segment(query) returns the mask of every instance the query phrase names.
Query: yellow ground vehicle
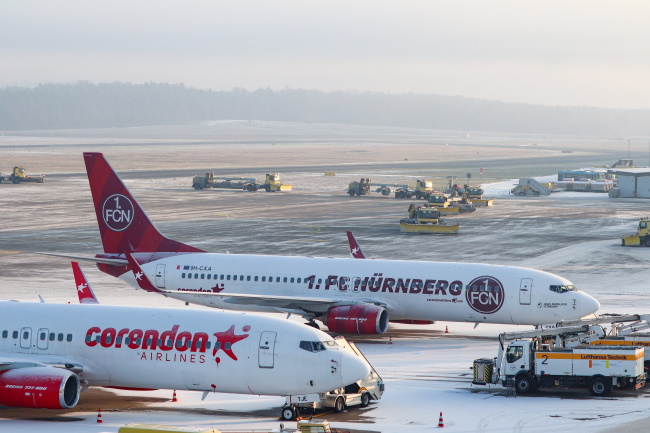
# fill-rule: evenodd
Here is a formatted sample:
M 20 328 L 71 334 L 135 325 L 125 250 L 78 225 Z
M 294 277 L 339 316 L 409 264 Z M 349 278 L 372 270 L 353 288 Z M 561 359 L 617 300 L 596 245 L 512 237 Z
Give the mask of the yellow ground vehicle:
M 370 194 L 370 188 L 372 181 L 370 178 L 361 178 L 359 182 L 354 181 L 349 183 L 348 194 L 352 197 L 355 195 L 361 196 Z
M 410 198 L 414 197 L 417 199 L 423 199 L 428 200 L 432 192 L 433 194 L 433 184 L 431 180 L 421 180 L 417 179 L 416 182 L 416 186 L 414 190 L 411 189 L 407 186 L 404 188 L 397 189 L 395 192 L 395 198 Z
M 484 190 L 478 187 L 468 186 L 470 185 L 464 185 L 466 197 L 475 205 L 478 206 L 493 206 L 493 199 L 483 199 Z
M 459 223 L 451 225 L 445 223 L 440 217 L 439 209 L 426 206 L 418 206 L 412 203 L 409 207 L 409 217 L 400 220 L 400 232 L 405 233 L 440 233 L 457 234 L 459 229 Z
M 621 238 L 623 246 L 643 246 L 650 247 L 650 218 L 642 218 L 639 222 L 637 234 Z
M 254 178 L 238 178 L 218 177 L 214 176 L 214 172 L 209 172 L 202 176 L 194 176 L 193 180 L 192 187 L 196 189 L 218 188 L 242 189 L 252 192 L 260 189 L 264 189 L 268 192 L 281 191 L 288 191 L 292 190 L 292 185 L 284 185 L 280 183 L 280 174 L 266 174 L 265 182 L 259 185 Z
M 277 172 L 273 174 L 266 174 L 265 181 L 262 187 L 268 192 L 283 191 L 292 191 L 292 184 L 281 184 L 280 176 Z
M 440 214 L 448 216 L 457 215 L 460 213 L 460 207 L 454 202 L 444 193 L 438 193 L 434 192 L 429 196 L 428 201 L 428 207 L 436 207 Z
M 45 179 L 45 175 L 26 175 L 24 166 L 14 166 L 12 174 L 8 176 L 4 176 L 0 174 L 0 182 L 4 181 L 8 181 L 16 184 L 26 182 L 40 183 L 44 183 Z

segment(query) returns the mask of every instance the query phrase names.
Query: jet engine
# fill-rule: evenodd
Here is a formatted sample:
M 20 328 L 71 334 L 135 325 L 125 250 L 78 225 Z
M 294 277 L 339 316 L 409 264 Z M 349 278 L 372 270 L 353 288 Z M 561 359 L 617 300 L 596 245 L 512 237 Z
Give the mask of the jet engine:
M 323 320 L 323 321 L 330 331 L 345 334 L 381 334 L 385 333 L 388 327 L 388 313 L 386 309 L 380 306 L 365 304 L 354 304 L 350 305 L 340 306 L 330 308 Z
M 7 370 L 0 372 L 0 404 L 9 407 L 58 409 L 68 409 L 74 407 L 79 400 L 80 386 L 80 380 L 76 374 L 64 369 L 52 367 L 26 367 Z

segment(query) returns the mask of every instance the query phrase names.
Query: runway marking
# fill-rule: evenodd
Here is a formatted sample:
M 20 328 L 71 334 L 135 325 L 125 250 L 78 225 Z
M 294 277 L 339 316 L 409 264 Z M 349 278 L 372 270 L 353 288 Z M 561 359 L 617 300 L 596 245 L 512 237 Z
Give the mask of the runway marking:
M 0 254 L 18 254 L 21 252 L 17 251 L 5 250 L 0 250 Z

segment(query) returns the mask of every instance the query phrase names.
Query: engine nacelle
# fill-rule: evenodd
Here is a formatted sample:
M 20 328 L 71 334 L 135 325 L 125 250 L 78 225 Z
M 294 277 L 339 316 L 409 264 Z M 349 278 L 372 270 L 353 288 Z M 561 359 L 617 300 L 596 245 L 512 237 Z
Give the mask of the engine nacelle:
M 27 367 L 8 370 L 0 372 L 0 404 L 10 407 L 33 408 L 66 409 L 74 407 L 79 400 L 80 382 L 78 375 L 67 370 L 51 367 Z
M 330 331 L 345 334 L 381 334 L 385 333 L 388 327 L 388 313 L 385 308 L 376 305 L 360 304 L 349 305 L 334 307 L 329 309 L 323 321 Z

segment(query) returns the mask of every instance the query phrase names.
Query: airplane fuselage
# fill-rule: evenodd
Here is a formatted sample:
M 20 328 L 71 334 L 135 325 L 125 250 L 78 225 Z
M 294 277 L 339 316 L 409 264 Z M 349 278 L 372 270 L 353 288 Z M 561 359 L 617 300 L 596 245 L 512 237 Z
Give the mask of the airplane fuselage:
M 284 319 L 212 310 L 147 308 L 95 305 L 0 302 L 0 357 L 7 368 L 18 368 L 34 363 L 65 366 L 74 370 L 79 365 L 78 377 L 89 385 L 136 388 L 179 389 L 267 395 L 285 395 L 323 392 L 343 386 L 365 377 L 368 371 L 361 360 L 336 345 L 331 337 L 321 331 Z M 317 351 L 304 350 L 310 346 L 306 342 L 327 342 Z
M 217 297 L 209 294 L 242 294 L 340 300 L 341 304 L 361 302 L 386 306 L 390 320 L 457 321 L 529 325 L 548 324 L 564 319 L 576 319 L 595 312 L 598 307 L 597 301 L 583 292 L 579 291 L 568 280 L 550 273 L 521 267 L 460 263 L 378 260 L 199 253 L 173 254 L 165 258 L 147 262 L 150 255 L 134 253 L 134 257 L 140 261 L 143 270 L 158 288 L 170 291 L 165 295 L 185 301 L 219 308 L 252 311 L 291 311 L 263 302 L 255 304 Z M 324 313 L 332 304 L 307 307 L 314 313 Z M 130 271 L 120 277 L 138 287 Z

